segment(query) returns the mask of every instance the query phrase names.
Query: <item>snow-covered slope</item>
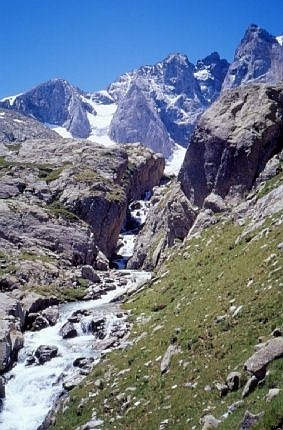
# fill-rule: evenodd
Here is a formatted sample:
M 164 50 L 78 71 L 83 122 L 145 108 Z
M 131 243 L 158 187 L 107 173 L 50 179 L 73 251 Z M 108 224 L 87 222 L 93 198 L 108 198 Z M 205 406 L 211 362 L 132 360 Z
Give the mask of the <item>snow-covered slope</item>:
M 278 42 L 282 47 L 283 45 L 283 35 L 279 36 L 276 37 L 276 38 Z
M 117 109 L 117 105 L 108 93 L 107 91 L 100 91 L 95 93 L 90 94 L 83 98 L 84 102 L 89 104 L 92 106 L 95 113 L 87 112 L 87 116 L 90 126 L 91 131 L 88 140 L 99 143 L 105 146 L 112 146 L 117 144 L 109 138 L 109 130 L 110 124 L 115 113 Z

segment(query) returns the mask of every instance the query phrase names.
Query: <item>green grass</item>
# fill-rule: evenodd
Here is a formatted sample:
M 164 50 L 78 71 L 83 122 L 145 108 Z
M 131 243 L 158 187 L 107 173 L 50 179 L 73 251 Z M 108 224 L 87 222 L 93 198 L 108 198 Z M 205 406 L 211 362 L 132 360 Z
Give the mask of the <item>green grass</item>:
M 53 263 L 55 259 L 47 255 L 41 255 L 35 254 L 31 252 L 27 251 L 22 251 L 18 258 L 19 258 L 19 260 L 39 261 L 40 261 L 44 263 Z
M 86 288 L 81 285 L 77 288 L 73 287 L 68 288 L 50 284 L 51 285 L 37 285 L 29 286 L 26 291 L 34 292 L 44 296 L 50 297 L 51 296 L 55 296 L 62 302 L 68 302 L 80 300 L 85 296 L 86 292 Z
M 283 241 L 283 231 L 274 221 L 268 220 L 263 228 L 269 227 L 268 236 L 255 238 L 257 231 L 236 245 L 235 242 L 243 228 L 229 223 L 216 225 L 206 230 L 200 238 L 193 239 L 163 267 L 163 272 L 167 274 L 150 285 L 126 304 L 125 308 L 131 311 L 132 330 L 131 339 L 141 339 L 125 349 L 112 352 L 100 363 L 81 385 L 71 392 L 69 407 L 59 413 L 53 430 L 72 430 L 85 423 L 95 409 L 104 421 L 104 429 L 158 430 L 161 421 L 169 419 L 169 428 L 175 430 L 200 428 L 199 419 L 208 411 L 218 418 L 227 411 L 227 407 L 241 398 L 241 389 L 221 399 L 214 385 L 215 380 L 224 382 L 229 371 L 236 369 L 241 370 L 246 359 L 252 354 L 260 336 L 267 338 L 275 327 L 282 325 L 282 255 L 276 246 Z M 282 373 L 283 364 L 281 359 L 270 367 L 270 373 L 264 385 L 244 400 L 244 406 L 229 417 L 219 428 L 237 430 L 247 408 L 254 414 L 266 408 L 263 430 L 271 430 L 282 416 L 282 396 L 269 405 L 263 399 L 271 386 L 283 388 Z M 168 373 L 161 376 L 158 358 L 164 354 L 172 338 L 176 338 L 182 352 L 174 356 Z M 132 395 L 131 407 L 126 411 L 122 410 L 116 395 L 124 392 Z M 242 310 L 234 319 L 229 311 L 230 305 L 243 306 Z M 94 382 L 99 376 L 105 379 L 105 389 L 96 390 Z M 222 323 L 216 323 L 216 316 L 228 315 Z M 195 384 L 195 389 L 184 386 L 188 382 Z M 275 253 L 276 257 L 268 263 L 267 258 Z M 206 385 L 212 386 L 211 392 L 203 390 Z M 83 407 L 78 408 L 82 399 L 87 399 Z M 127 387 L 136 387 L 134 392 L 127 391 Z M 128 373 L 118 374 L 124 369 L 130 369 Z M 159 325 L 163 326 L 158 331 L 154 331 Z M 109 407 L 104 407 L 105 398 Z M 274 409 L 278 410 L 278 417 L 274 413 Z M 98 392 L 94 397 L 89 394 Z M 243 372 L 243 384 L 246 379 Z
M 278 186 L 283 183 L 283 162 L 281 162 L 280 165 L 279 173 L 275 176 L 267 181 L 266 182 L 262 188 L 259 191 L 257 195 L 257 199 L 259 199 L 267 194 L 271 191 Z

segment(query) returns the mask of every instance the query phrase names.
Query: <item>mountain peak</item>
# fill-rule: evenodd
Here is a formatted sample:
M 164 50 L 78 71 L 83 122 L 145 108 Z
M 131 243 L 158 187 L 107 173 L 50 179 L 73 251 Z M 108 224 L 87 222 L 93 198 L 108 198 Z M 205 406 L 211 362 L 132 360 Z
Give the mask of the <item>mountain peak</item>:
M 276 38 L 269 33 L 269 32 L 255 24 L 251 24 L 247 29 L 241 43 L 247 43 L 253 39 L 261 39 L 267 42 L 275 43 L 276 39 Z
M 162 62 L 162 63 L 169 64 L 180 64 L 184 66 L 186 66 L 190 64 L 190 63 L 187 56 L 185 54 L 174 52 L 176 53 L 170 53 Z
M 222 89 L 228 89 L 252 82 L 267 82 L 272 83 L 277 82 L 281 79 L 282 71 L 282 61 L 280 60 L 282 57 L 282 49 L 275 37 L 265 30 L 254 24 L 251 24 L 245 32 L 244 36 L 236 50 L 233 63 L 231 64 L 223 85 Z

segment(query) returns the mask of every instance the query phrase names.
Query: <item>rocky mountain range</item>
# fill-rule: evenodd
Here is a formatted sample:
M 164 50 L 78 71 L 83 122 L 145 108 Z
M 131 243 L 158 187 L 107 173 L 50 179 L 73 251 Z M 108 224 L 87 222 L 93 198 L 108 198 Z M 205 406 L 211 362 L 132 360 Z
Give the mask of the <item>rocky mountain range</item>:
M 3 99 L 0 103 L 1 108 L 14 110 L 46 124 L 64 137 L 73 137 L 86 138 L 106 144 L 139 142 L 157 152 L 162 153 L 167 159 L 171 156 L 177 144 L 187 147 L 191 135 L 199 117 L 218 97 L 222 91 L 253 82 L 275 83 L 283 78 L 283 50 L 281 38 L 277 38 L 255 25 L 250 25 L 237 49 L 231 66 L 215 52 L 193 65 L 185 54 L 172 54 L 163 60 L 152 66 L 145 66 L 121 76 L 104 91 L 88 94 L 61 79 L 54 79 L 42 84 L 23 94 Z

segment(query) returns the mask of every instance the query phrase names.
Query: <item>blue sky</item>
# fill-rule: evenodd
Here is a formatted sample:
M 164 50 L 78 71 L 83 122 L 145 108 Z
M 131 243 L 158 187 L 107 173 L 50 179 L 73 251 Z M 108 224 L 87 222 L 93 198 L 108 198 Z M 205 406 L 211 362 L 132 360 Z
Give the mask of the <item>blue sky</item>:
M 102 89 L 121 74 L 141 65 L 154 63 L 165 57 L 170 52 L 181 52 L 187 54 L 192 63 L 216 50 L 224 57 L 231 61 L 235 49 L 248 25 L 255 23 L 265 28 L 274 35 L 283 34 L 283 0 L 198 0 L 35 0 L 1 0 L 0 5 L 1 28 L 0 49 L 1 58 L 0 77 L 0 97 L 19 93 L 53 77 L 61 77 L 86 90 Z

